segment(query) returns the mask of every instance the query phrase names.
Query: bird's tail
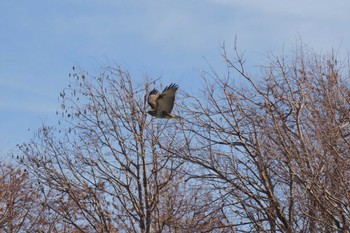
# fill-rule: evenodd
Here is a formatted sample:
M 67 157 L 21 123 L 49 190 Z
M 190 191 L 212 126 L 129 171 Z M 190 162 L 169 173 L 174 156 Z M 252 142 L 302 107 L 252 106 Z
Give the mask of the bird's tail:
M 173 114 L 167 113 L 166 118 L 171 118 L 180 119 L 184 119 L 181 117 Z

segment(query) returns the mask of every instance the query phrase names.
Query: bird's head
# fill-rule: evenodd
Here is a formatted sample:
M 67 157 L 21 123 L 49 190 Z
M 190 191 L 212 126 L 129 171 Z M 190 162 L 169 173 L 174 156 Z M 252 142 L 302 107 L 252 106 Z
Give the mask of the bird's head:
M 151 111 L 146 112 L 152 116 L 156 116 L 156 111 L 154 110 L 152 111 Z

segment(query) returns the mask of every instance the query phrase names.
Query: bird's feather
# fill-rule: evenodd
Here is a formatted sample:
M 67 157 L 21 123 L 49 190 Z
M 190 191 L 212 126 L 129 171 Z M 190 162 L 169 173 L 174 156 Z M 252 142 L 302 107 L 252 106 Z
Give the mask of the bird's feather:
M 159 92 L 155 89 L 154 89 L 149 93 L 148 98 L 148 103 L 154 111 L 156 108 L 157 102 L 156 104 L 157 99 L 159 96 Z
M 164 112 L 169 113 L 172 111 L 174 104 L 175 98 L 175 94 L 178 88 L 179 87 L 175 84 L 170 84 L 172 85 L 167 86 L 163 91 L 158 97 L 156 100 L 156 111 L 159 112 Z

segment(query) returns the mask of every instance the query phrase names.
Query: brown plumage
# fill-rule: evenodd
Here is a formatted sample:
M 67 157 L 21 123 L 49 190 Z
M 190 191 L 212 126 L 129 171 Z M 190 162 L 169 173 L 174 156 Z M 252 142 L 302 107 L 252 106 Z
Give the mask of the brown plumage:
M 173 108 L 175 99 L 175 95 L 178 88 L 178 85 L 172 83 L 164 89 L 162 93 L 160 93 L 155 89 L 154 89 L 149 93 L 148 98 L 148 104 L 151 106 L 152 110 L 147 112 L 151 115 L 155 117 L 162 118 L 179 118 L 178 116 L 171 114 L 171 112 Z

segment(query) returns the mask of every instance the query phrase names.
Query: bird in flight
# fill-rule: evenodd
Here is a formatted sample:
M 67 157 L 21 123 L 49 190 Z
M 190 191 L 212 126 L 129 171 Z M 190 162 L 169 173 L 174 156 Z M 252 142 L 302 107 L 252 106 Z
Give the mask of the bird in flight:
M 175 95 L 178 88 L 178 85 L 172 83 L 164 89 L 162 93 L 159 93 L 158 90 L 154 89 L 149 93 L 148 98 L 148 104 L 151 106 L 152 110 L 147 112 L 151 115 L 154 117 L 161 118 L 179 118 L 181 117 L 171 114 L 171 112 L 173 108 L 175 99 Z

